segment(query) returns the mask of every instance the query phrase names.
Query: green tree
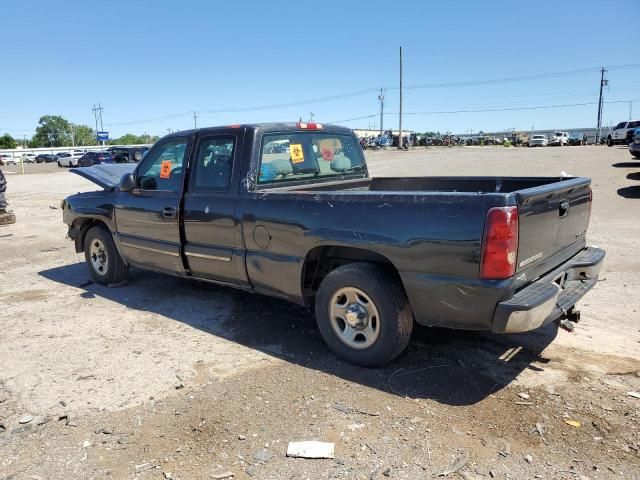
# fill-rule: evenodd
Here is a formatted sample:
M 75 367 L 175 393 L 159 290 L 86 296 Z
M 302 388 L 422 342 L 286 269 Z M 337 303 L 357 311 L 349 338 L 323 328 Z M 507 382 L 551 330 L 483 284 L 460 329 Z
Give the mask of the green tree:
M 58 147 L 71 145 L 71 126 L 69 122 L 60 116 L 50 115 L 45 115 L 40 118 L 38 126 L 30 144 L 34 147 Z
M 112 145 L 123 145 L 146 144 L 151 144 L 158 140 L 159 136 L 153 136 L 145 134 L 141 135 L 137 135 L 129 133 L 117 138 L 112 139 L 108 142 Z
M 96 135 L 92 128 L 86 125 L 74 125 L 75 145 L 78 146 L 91 146 L 97 144 Z
M 11 136 L 8 134 L 6 134 L 0 137 L 0 148 L 5 149 L 13 149 L 17 147 L 17 143 L 15 139 Z

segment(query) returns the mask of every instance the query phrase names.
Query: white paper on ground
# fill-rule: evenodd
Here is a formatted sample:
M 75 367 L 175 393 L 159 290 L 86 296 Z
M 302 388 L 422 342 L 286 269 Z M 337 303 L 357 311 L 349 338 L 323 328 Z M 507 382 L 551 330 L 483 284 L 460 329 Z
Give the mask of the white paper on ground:
M 321 442 L 317 441 L 303 441 L 301 442 L 289 442 L 287 452 L 287 457 L 312 458 L 316 459 L 321 458 L 334 459 L 334 443 Z

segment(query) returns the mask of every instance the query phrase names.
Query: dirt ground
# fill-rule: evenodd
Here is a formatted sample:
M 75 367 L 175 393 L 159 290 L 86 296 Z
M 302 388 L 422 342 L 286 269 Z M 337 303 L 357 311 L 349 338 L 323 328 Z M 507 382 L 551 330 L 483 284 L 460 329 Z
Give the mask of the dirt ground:
M 61 221 L 60 200 L 69 194 L 94 188 L 86 181 L 52 165 L 28 165 L 30 175 L 19 175 L 14 167 L 2 167 L 8 178 L 8 197 L 19 221 L 0 230 L 0 479 L 218 479 L 425 479 L 440 476 L 468 479 L 577 479 L 640 478 L 640 399 L 628 393 L 640 391 L 640 165 L 624 148 L 588 147 L 544 148 L 462 147 L 367 153 L 372 176 L 455 175 L 587 175 L 593 178 L 594 204 L 587 242 L 606 248 L 608 254 L 599 284 L 581 301 L 582 320 L 572 334 L 551 326 L 527 334 L 510 335 L 417 328 L 407 352 L 387 367 L 373 370 L 355 367 L 337 360 L 322 343 L 310 311 L 270 298 L 136 270 L 128 286 L 108 289 L 91 283 L 81 255 L 76 254 Z M 335 459 L 314 460 L 285 457 L 288 441 L 317 440 L 335 443 Z

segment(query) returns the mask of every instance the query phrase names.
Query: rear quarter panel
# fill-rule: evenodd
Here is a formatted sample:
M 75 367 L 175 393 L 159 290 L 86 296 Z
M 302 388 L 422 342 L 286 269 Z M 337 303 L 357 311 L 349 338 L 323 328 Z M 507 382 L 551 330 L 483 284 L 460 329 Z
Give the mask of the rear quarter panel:
M 247 273 L 255 289 L 271 292 L 303 304 L 301 279 L 303 266 L 307 253 L 316 246 L 348 246 L 369 250 L 386 257 L 396 268 L 405 282 L 405 287 L 415 311 L 423 311 L 421 297 L 430 294 L 418 286 L 424 278 L 437 278 L 440 284 L 443 278 L 463 278 L 476 283 L 479 266 L 480 249 L 486 212 L 491 206 L 503 206 L 509 197 L 503 194 L 426 193 L 412 192 L 385 193 L 357 192 L 261 192 L 249 193 L 243 201 L 242 207 Z M 444 295 L 440 292 L 441 299 L 463 302 L 467 300 L 461 295 Z

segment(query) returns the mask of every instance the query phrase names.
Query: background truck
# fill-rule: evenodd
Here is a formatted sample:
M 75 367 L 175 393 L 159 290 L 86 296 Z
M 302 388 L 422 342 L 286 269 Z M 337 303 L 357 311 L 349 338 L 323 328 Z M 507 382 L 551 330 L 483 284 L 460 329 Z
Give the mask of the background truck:
M 613 146 L 614 144 L 618 144 L 629 145 L 633 140 L 633 133 L 636 128 L 640 127 L 640 121 L 624 121 L 617 124 L 609 134 L 606 141 L 608 146 Z
M 589 178 L 525 177 L 452 177 L 370 178 L 358 138 L 347 128 L 308 123 L 229 126 L 177 132 L 158 140 L 139 164 L 102 165 L 71 170 L 103 187 L 102 191 L 75 194 L 62 201 L 63 219 L 78 252 L 84 252 L 90 275 L 99 284 L 116 284 L 126 279 L 131 266 L 217 283 L 282 298 L 314 309 L 320 333 L 328 346 L 342 358 L 367 367 L 386 363 L 401 353 L 408 344 L 414 323 L 463 329 L 523 332 L 560 319 L 578 319 L 574 304 L 596 283 L 605 252 L 585 244 L 592 199 Z

